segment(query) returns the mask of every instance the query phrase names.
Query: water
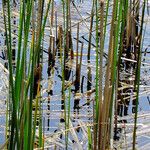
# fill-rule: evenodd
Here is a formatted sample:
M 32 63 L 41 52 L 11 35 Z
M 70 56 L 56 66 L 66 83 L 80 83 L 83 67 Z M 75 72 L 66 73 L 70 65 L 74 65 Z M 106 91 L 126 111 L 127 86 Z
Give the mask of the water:
M 84 39 L 88 39 L 90 21 L 89 16 L 91 9 L 92 4 L 91 1 L 84 0 L 83 3 L 75 2 L 76 5 L 79 12 L 77 12 L 76 8 L 71 5 L 71 9 L 72 25 L 76 25 L 72 28 L 73 44 L 73 50 L 76 57 L 76 46 L 77 22 L 84 18 L 88 18 L 87 20 L 80 23 L 80 30 L 79 39 L 84 43 L 82 64 L 81 69 L 81 81 L 83 78 L 83 92 L 75 93 L 75 87 L 72 83 L 75 81 L 76 65 L 76 58 L 68 61 L 69 70 L 68 79 L 65 84 L 72 84 L 71 89 L 71 107 L 70 120 L 73 127 L 78 129 L 76 129 L 74 134 L 72 130 L 69 134 L 69 149 L 78 149 L 79 144 L 77 142 L 75 135 L 78 137 L 79 142 L 84 149 L 88 148 L 87 147 L 87 129 L 86 125 L 93 122 L 93 101 L 95 98 L 95 93 L 87 94 L 87 69 L 88 65 L 91 68 L 92 78 L 91 90 L 94 90 L 95 86 L 95 74 L 96 70 L 95 63 L 95 59 L 96 55 L 94 46 L 91 47 L 91 63 L 87 65 L 87 52 L 88 42 Z M 42 82 L 41 80 L 42 87 L 41 91 L 42 95 L 41 103 L 43 111 L 43 119 L 42 117 L 44 132 L 45 136 L 46 146 L 52 146 L 55 144 L 63 149 L 65 145 L 64 136 L 64 111 L 62 108 L 63 101 L 62 98 L 62 80 L 61 65 L 59 56 L 57 55 L 55 59 L 55 65 L 49 74 L 47 73 L 48 63 L 48 57 L 47 53 L 43 52 L 43 63 Z M 121 103 L 120 115 L 125 118 L 120 117 L 120 120 L 124 120 L 124 123 L 120 122 L 121 131 L 119 137 L 119 142 L 114 144 L 119 145 L 125 139 L 125 133 L 127 137 L 128 147 L 132 146 L 131 139 L 133 126 L 132 101 L 134 97 L 134 92 L 133 87 L 122 92 L 124 98 L 129 97 L 126 107 Z M 150 113 L 149 90 L 150 85 L 149 80 L 149 65 L 144 65 L 146 66 L 142 66 L 141 75 L 141 79 L 139 107 L 139 113 L 141 116 Z M 6 101 L 7 97 L 8 87 L 5 87 L 6 82 L 3 82 L 0 87 L 4 87 L 0 91 L 5 91 L 5 93 L 0 95 L 0 103 L 1 105 L 0 110 L 5 113 L 0 113 L 0 144 L 3 144 L 5 141 L 5 119 Z M 128 71 L 124 68 L 121 73 L 122 77 L 122 81 L 129 85 L 133 85 L 134 76 L 134 72 L 131 67 Z M 1 13 L 0 24 L 0 56 L 2 56 L 2 52 L 6 52 L 4 50 L 5 43 L 4 36 L 4 27 L 2 23 L 2 15 Z M 145 137 L 145 132 L 141 137 L 139 132 L 138 145 L 140 147 L 149 143 L 150 141 L 150 132 L 149 130 Z M 58 19 L 58 25 L 63 25 L 62 18 L 62 9 L 60 1 L 55 1 Z M 143 126 L 144 129 L 149 129 L 150 125 L 143 117 L 139 117 L 138 122 L 138 131 L 141 131 Z M 143 44 L 143 51 L 149 44 L 149 29 L 150 19 L 147 15 L 148 22 L 145 34 L 145 40 Z M 46 33 L 45 37 L 44 46 L 44 50 L 48 52 L 49 42 L 49 23 L 47 23 Z M 105 51 L 107 54 L 109 34 L 107 32 L 106 37 Z M 4 75 L 1 77 L 0 81 L 5 78 L 8 79 L 8 74 L 4 73 L 3 68 L 0 72 Z M 149 64 L 149 53 L 142 57 L 145 58 L 145 63 Z M 68 100 L 69 90 L 65 90 L 66 97 L 67 102 Z M 54 23 L 53 34 L 55 35 L 56 31 Z M 0 62 L 4 65 L 4 61 L 1 57 Z M 92 43 L 95 43 L 95 39 L 92 37 Z M 90 100 L 90 105 L 87 105 L 87 100 Z M 79 44 L 79 54 L 80 52 L 81 44 Z M 149 120 L 148 114 L 145 118 Z M 92 35 L 95 37 L 95 30 Z M 108 29 L 109 33 L 110 26 L 109 24 Z M 143 91 L 149 91 L 145 92 L 142 96 Z M 125 146 L 121 148 L 125 150 Z M 130 77 L 130 79 L 127 83 L 127 81 Z M 142 126 L 139 126 L 141 122 Z M 82 126 L 79 129 L 78 126 Z M 150 49 L 148 47 L 148 52 Z M 1 9 L 1 2 L 0 7 Z M 105 58 L 104 63 L 105 65 Z M 105 73 L 105 67 L 104 70 Z

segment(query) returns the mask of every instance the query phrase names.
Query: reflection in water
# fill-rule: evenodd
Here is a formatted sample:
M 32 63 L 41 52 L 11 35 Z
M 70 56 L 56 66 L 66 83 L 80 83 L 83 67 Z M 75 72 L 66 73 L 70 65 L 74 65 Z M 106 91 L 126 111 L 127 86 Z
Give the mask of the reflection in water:
M 135 100 L 132 99 L 133 94 L 135 90 L 134 87 L 134 79 L 133 70 L 132 67 L 130 73 L 128 72 L 126 72 L 130 75 L 127 75 L 123 80 L 122 78 L 120 82 L 124 83 L 126 86 L 126 88 L 124 88 L 118 92 L 118 100 L 119 98 L 118 105 L 118 115 L 120 116 L 124 116 L 128 115 L 129 104 L 131 100 L 132 102 L 132 113 L 134 113 L 135 105 Z M 120 84 L 120 88 L 122 87 Z
M 51 96 L 53 96 L 53 91 L 52 87 L 53 83 L 52 79 L 54 74 L 54 61 L 56 60 L 52 60 L 50 63 L 50 61 L 49 59 L 48 66 L 47 72 L 48 76 L 48 90 L 47 91 L 48 95 L 47 110 L 48 110 L 47 113 L 47 118 L 48 116 L 47 121 L 47 129 L 49 132 L 50 126 L 50 104 Z M 53 55 L 50 55 L 49 58 L 50 60 L 50 57 L 53 58 L 51 56 Z
M 118 87 L 118 94 L 117 109 L 117 113 L 115 117 L 115 123 L 114 136 L 114 140 L 119 140 L 120 138 L 120 134 L 122 129 L 117 127 L 117 115 L 122 117 L 125 116 L 129 115 L 129 105 L 131 100 L 132 102 L 132 113 L 135 113 L 135 100 L 133 98 L 135 90 L 134 82 L 135 82 L 134 76 L 135 72 L 134 63 L 126 61 L 123 62 L 123 67 L 119 74 L 120 74 L 119 78 Z M 121 120 L 120 123 L 127 123 L 127 120 Z M 122 75 L 123 73 L 123 77 Z
M 70 67 L 66 65 L 65 68 L 64 77 L 65 75 L 65 80 L 68 81 L 69 81 L 71 73 L 71 68 Z
M 15 62 L 16 52 L 16 36 L 14 36 L 12 40 L 12 58 L 13 66 L 15 66 Z M 16 25 L 16 17 L 14 15 L 13 19 L 13 23 L 15 27 Z M 13 29 L 13 34 L 16 35 L 16 29 Z
M 47 121 L 47 131 L 49 131 L 50 127 L 50 95 L 48 98 L 47 111 L 48 109 L 47 114 L 47 118 L 48 116 Z
M 74 119 L 79 119 L 79 111 L 80 107 L 79 109 L 79 103 L 80 99 L 76 98 L 74 100 L 74 108 L 73 106 L 74 114 Z
M 85 76 L 82 76 L 81 85 L 81 93 L 85 92 L 84 91 L 84 80 Z

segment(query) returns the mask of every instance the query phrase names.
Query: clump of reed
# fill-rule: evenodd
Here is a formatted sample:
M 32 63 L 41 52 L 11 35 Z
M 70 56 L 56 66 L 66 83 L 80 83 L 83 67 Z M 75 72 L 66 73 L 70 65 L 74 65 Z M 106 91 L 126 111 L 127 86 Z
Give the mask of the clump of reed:
M 41 44 L 44 33 L 47 18 L 50 6 L 51 0 L 49 0 L 44 12 L 44 1 L 39 0 L 35 1 L 30 0 L 28 1 L 19 1 L 19 8 L 18 30 L 17 32 L 18 36 L 17 41 L 18 39 L 18 44 L 16 47 L 16 68 L 14 72 L 12 66 L 14 58 L 12 56 L 14 50 L 12 47 L 12 26 L 11 22 L 12 10 L 12 1 L 8 0 L 8 1 L 3 0 L 3 13 L 4 21 L 6 36 L 6 42 L 8 59 L 9 79 L 9 104 L 8 110 L 9 114 L 8 116 L 9 121 L 7 129 L 8 129 L 7 133 L 8 135 L 6 140 L 8 141 L 6 147 L 9 149 L 34 149 L 36 141 L 39 148 L 44 146 L 43 141 L 42 125 L 40 105 L 40 84 L 42 68 L 41 59 L 41 55 L 42 53 L 41 48 Z M 30 28 L 32 33 L 31 42 L 28 42 L 29 38 Z M 37 117 L 39 114 L 39 121 L 38 125 L 37 124 Z M 29 57 L 26 55 L 29 51 Z M 37 126 L 38 126 L 38 134 L 37 133 Z M 35 7 L 37 2 L 37 8 Z M 35 107 L 32 105 L 35 104 Z
M 118 90 L 120 68 L 122 53 L 124 51 L 128 52 L 131 54 L 134 50 L 135 59 L 138 57 L 140 59 L 137 59 L 138 63 L 136 67 L 136 81 L 135 85 L 137 94 L 136 104 L 135 119 L 135 125 L 133 135 L 133 149 L 135 149 L 136 129 L 137 116 L 138 104 L 138 98 L 139 88 L 140 74 L 141 50 L 139 45 L 142 43 L 142 34 L 144 19 L 145 0 L 143 3 L 143 7 L 142 18 L 140 27 L 140 31 L 138 33 L 138 27 L 137 22 L 139 22 L 139 14 L 140 10 L 139 6 L 141 1 L 131 1 L 113 0 L 112 5 L 111 24 L 111 28 L 108 36 L 109 38 L 108 56 L 106 69 L 106 73 L 104 73 L 103 64 L 103 55 L 107 26 L 108 11 L 110 7 L 109 0 L 105 2 L 102 0 L 99 1 L 95 0 L 95 5 L 96 27 L 96 88 L 95 101 L 94 134 L 94 149 L 113 149 L 114 127 L 114 117 L 116 109 L 117 98 Z M 102 83 L 104 74 L 105 74 L 105 78 L 104 89 Z M 133 50 L 130 49 L 133 44 L 136 48 Z M 123 45 L 123 41 L 126 41 L 126 45 Z

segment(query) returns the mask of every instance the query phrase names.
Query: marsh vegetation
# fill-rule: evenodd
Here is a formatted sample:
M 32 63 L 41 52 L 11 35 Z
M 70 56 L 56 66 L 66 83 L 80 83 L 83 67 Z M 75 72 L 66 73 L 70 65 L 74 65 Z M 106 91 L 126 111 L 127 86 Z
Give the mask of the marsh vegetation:
M 55 150 L 64 149 L 69 150 L 73 149 L 82 150 L 86 149 L 90 150 L 137 149 L 148 149 L 150 146 L 150 102 L 149 96 L 150 92 L 150 84 L 149 79 L 150 75 L 149 66 L 150 42 L 149 37 L 150 33 L 149 0 L 45 0 L 28 0 L 24 1 L 14 0 L 0 0 L 0 7 L 0 93 L 0 149 L 17 150 L 38 150 L 42 149 Z

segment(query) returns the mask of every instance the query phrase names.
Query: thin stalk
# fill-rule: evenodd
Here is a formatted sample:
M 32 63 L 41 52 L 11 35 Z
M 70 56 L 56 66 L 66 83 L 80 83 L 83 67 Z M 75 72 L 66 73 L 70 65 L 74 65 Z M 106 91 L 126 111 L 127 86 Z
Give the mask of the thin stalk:
M 112 74 L 112 97 L 110 107 L 110 133 L 112 133 L 113 127 L 112 125 L 114 121 L 113 115 L 114 113 L 114 109 L 116 98 L 115 94 L 117 90 L 116 86 L 117 76 L 117 70 L 118 54 L 118 47 L 119 43 L 120 29 L 121 22 L 122 10 L 122 0 L 115 2 L 118 4 L 118 8 L 120 9 L 116 9 L 116 14 L 115 12 L 116 18 L 115 18 L 116 20 L 115 31 L 114 35 L 115 33 L 114 39 L 115 37 L 114 47 L 114 51 L 113 62 L 112 67 L 113 65 Z M 111 141 L 113 138 L 114 137 L 111 137 Z M 118 17 L 117 15 L 118 13 Z M 112 134 L 111 136 L 113 136 Z
M 103 84 L 102 86 L 103 80 L 103 59 L 104 43 L 104 0 L 101 0 L 100 3 L 100 51 L 99 56 L 100 60 L 99 71 L 99 109 L 98 107 L 99 111 L 98 118 L 99 132 L 98 145 L 98 149 L 100 149 L 100 145 L 101 131 L 101 114 L 103 95 L 103 86 L 102 88 Z
M 98 21 L 98 0 L 95 0 L 96 17 L 96 77 L 95 81 L 96 79 L 95 90 L 96 88 L 95 97 L 95 110 L 94 114 L 95 112 L 94 125 L 95 123 L 94 130 L 94 150 L 98 149 L 97 148 L 97 132 L 98 128 L 97 130 L 98 124 L 97 125 L 98 121 L 98 113 L 99 109 L 98 104 L 99 106 L 98 93 L 98 84 L 99 80 L 98 77 L 99 79 L 98 74 L 99 74 L 98 71 L 98 64 L 99 66 L 98 61 L 98 55 L 99 49 L 98 51 L 99 47 L 99 43 L 98 30 L 99 26 Z
M 14 139 L 15 135 L 15 124 L 17 129 L 17 120 L 16 105 L 14 89 L 13 75 L 12 66 L 12 55 L 11 38 L 11 19 L 10 8 L 10 4 L 9 0 L 6 3 L 4 0 L 2 1 L 3 9 L 4 21 L 6 37 L 7 53 L 8 57 L 9 73 L 9 87 L 10 85 L 9 89 L 10 95 L 12 102 L 12 114 L 11 118 L 12 120 L 11 127 L 11 131 L 9 147 L 10 149 L 14 149 L 12 148 L 15 147 L 15 143 Z M 5 7 L 7 7 L 8 19 L 8 29 L 7 27 L 7 23 L 5 11 Z M 18 134 L 17 132 L 16 134 Z M 5 5 L 6 4 L 8 5 Z
M 88 150 L 92 150 L 92 143 L 91 130 L 89 126 L 88 127 Z
M 139 35 L 139 38 L 137 39 L 137 43 L 139 47 L 138 52 L 138 60 L 136 74 L 137 74 L 136 83 L 136 93 L 137 91 L 136 99 L 136 106 L 135 110 L 134 125 L 133 138 L 133 142 L 132 149 L 134 150 L 136 149 L 135 144 L 136 146 L 136 135 L 137 123 L 138 109 L 139 97 L 139 93 L 140 79 L 141 63 L 141 56 L 142 58 L 141 50 L 141 46 L 142 36 L 143 28 L 144 20 L 145 6 L 146 0 L 144 0 L 143 5 L 142 12 L 141 27 Z

